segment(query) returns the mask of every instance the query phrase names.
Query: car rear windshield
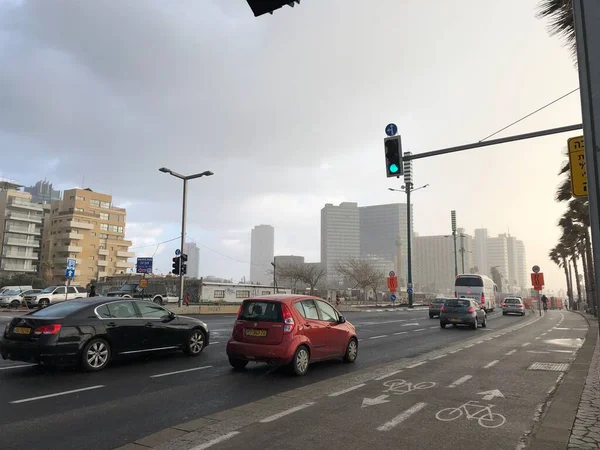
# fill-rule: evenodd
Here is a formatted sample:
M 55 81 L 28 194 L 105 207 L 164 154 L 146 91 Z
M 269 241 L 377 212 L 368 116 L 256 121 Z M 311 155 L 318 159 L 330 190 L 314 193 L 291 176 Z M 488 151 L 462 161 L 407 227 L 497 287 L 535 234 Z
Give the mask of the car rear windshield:
M 481 278 L 475 277 L 460 277 L 455 280 L 455 286 L 460 287 L 483 287 L 483 281 Z
M 445 306 L 454 307 L 467 307 L 471 305 L 471 302 L 468 300 L 456 300 L 452 299 L 454 300 L 448 300 L 445 302 Z
M 519 304 L 521 303 L 520 299 L 505 299 L 505 303 L 508 304 Z
M 432 302 L 435 304 L 443 304 L 445 300 L 443 299 L 436 299 Z
M 57 318 L 66 317 L 75 312 L 84 308 L 89 305 L 84 303 L 76 301 L 67 301 L 52 305 L 29 314 L 29 315 L 37 317 L 48 317 Z
M 242 307 L 242 309 L 238 318 L 240 320 L 270 322 L 282 322 L 283 320 L 280 304 L 276 302 L 260 301 L 244 301 Z

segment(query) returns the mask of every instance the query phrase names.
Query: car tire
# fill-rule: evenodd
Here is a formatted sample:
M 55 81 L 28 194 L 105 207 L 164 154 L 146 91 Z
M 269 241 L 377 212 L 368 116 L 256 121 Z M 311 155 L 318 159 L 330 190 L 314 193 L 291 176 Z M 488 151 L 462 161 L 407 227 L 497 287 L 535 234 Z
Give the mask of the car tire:
M 22 303 L 18 300 L 13 300 L 10 304 L 10 308 L 14 309 L 18 309 L 21 304 Z
M 154 303 L 159 305 L 162 306 L 163 304 L 163 299 L 160 297 L 156 297 L 153 301 Z
M 343 357 L 343 361 L 346 363 L 354 363 L 356 360 L 358 353 L 358 343 L 356 339 L 355 338 L 351 338 L 347 346 L 345 353 Z
M 96 372 L 104 369 L 110 361 L 111 357 L 111 351 L 109 343 L 103 339 L 99 338 L 94 338 L 87 343 L 84 348 L 81 355 L 81 364 L 84 371 L 89 372 Z
M 481 325 L 482 328 L 487 328 L 487 317 L 484 317 L 484 319 Z
M 310 354 L 308 349 L 304 344 L 298 347 L 295 353 L 291 363 L 291 369 L 293 373 L 297 376 L 301 376 L 305 375 L 308 369 L 310 358 Z
M 477 330 L 478 328 L 478 322 L 477 317 L 474 322 L 471 326 L 472 329 Z
M 501 313 L 505 316 L 508 314 L 505 312 Z
M 196 356 L 200 355 L 205 347 L 206 336 L 203 330 L 197 328 L 191 331 L 188 336 L 185 346 L 184 352 L 190 356 Z
M 247 360 L 233 358 L 229 358 L 229 362 L 233 369 L 238 371 L 242 370 L 247 366 L 248 362 Z
M 440 322 L 440 327 L 443 329 L 445 329 L 447 324 L 445 323 Z
M 49 306 L 50 302 L 49 299 L 40 299 L 38 303 L 39 308 L 44 308 L 48 306 Z
M 525 312 L 524 312 L 520 314 L 522 315 L 520 316 L 525 316 Z
M 429 314 L 429 318 L 432 319 L 434 318 L 434 315 L 433 314 Z

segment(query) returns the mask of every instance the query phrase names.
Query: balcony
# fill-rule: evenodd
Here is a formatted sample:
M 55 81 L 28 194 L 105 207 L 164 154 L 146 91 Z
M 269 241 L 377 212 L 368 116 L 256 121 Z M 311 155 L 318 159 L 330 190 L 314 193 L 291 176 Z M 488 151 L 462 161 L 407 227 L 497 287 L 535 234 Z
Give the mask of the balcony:
M 5 245 L 9 245 L 26 247 L 39 248 L 40 246 L 40 242 L 39 240 L 31 239 L 22 239 L 10 237 L 6 237 L 8 238 L 5 238 Z
M 71 210 L 67 211 L 60 211 L 57 216 L 64 216 L 75 215 L 89 217 L 99 219 L 100 215 L 96 213 L 90 212 L 75 212 L 74 210 Z
M 80 240 L 84 239 L 84 235 L 80 233 L 75 232 L 71 232 L 69 233 L 68 233 L 67 237 L 72 240 Z
M 98 272 L 98 278 L 107 277 L 107 272 L 103 271 L 99 271 L 101 272 Z
M 37 267 L 35 266 L 26 266 L 17 264 L 5 263 L 0 266 L 0 270 L 16 272 L 29 273 L 33 273 L 37 272 Z
M 19 221 L 31 223 L 35 223 L 42 224 L 42 215 L 36 214 L 31 214 L 18 212 L 9 210 L 7 213 L 7 218 L 15 221 Z
M 108 264 L 109 263 L 105 260 L 98 260 L 97 263 L 98 266 L 101 267 L 106 267 Z
M 117 257 L 128 258 L 133 258 L 135 257 L 135 253 L 134 252 L 124 251 L 117 251 Z
M 82 247 L 71 245 L 67 245 L 63 246 L 59 246 L 57 249 L 58 252 L 65 253 L 81 253 L 83 249 L 82 248 Z
M 40 257 L 38 253 L 28 252 L 19 252 L 15 251 L 5 250 L 3 253 L 2 258 L 18 259 L 29 260 L 36 260 Z
M 98 252 L 98 254 L 103 256 L 107 256 L 109 255 L 109 251 L 106 249 L 99 249 Z
M 119 268 L 123 268 L 128 269 L 126 268 L 131 268 L 135 267 L 135 264 L 131 262 L 125 261 L 119 261 L 116 263 L 116 267 Z
M 12 197 L 8 204 L 10 207 L 23 209 L 35 211 L 43 212 L 43 205 L 41 204 L 33 203 L 27 200 L 15 197 Z
M 20 226 L 15 224 L 9 223 L 7 223 L 5 232 L 6 231 L 12 233 L 32 235 L 35 236 L 40 236 L 41 234 L 39 229 L 28 227 Z
M 90 223 L 86 223 L 77 221 L 71 221 L 66 223 L 66 226 L 73 228 L 83 229 L 92 230 L 94 229 L 94 225 Z

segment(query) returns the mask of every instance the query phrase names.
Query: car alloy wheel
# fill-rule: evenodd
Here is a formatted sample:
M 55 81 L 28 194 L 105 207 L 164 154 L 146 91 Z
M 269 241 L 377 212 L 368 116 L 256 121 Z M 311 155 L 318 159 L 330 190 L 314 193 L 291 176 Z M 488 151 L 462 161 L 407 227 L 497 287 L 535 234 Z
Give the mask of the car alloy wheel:
M 189 338 L 187 346 L 188 351 L 187 351 L 189 355 L 193 356 L 197 356 L 203 351 L 205 343 L 204 333 L 200 330 L 193 330 Z
M 39 304 L 40 308 L 44 308 L 48 306 L 49 306 L 49 300 L 47 299 L 43 299 L 39 301 Z
M 345 362 L 350 363 L 352 363 L 356 361 L 358 350 L 358 346 L 357 342 L 353 337 L 348 344 L 344 358 L 343 358 Z
M 103 369 L 108 363 L 110 359 L 110 348 L 107 342 L 101 339 L 94 339 L 85 348 L 83 356 L 84 368 L 89 371 L 98 371 Z
M 18 309 L 21 303 L 19 300 L 13 300 L 10 305 L 12 309 Z
M 305 374 L 307 372 L 309 363 L 309 354 L 307 348 L 304 346 L 300 346 L 297 350 L 293 360 L 293 369 L 295 374 L 300 376 Z

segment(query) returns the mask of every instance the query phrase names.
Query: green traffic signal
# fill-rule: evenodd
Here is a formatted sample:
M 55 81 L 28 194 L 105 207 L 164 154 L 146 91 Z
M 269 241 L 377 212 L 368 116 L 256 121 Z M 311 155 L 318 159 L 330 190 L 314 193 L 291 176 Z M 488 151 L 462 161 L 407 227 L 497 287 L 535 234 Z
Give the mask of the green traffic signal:
M 391 164 L 389 168 L 389 171 L 392 173 L 398 173 L 399 169 L 399 167 L 395 164 Z

